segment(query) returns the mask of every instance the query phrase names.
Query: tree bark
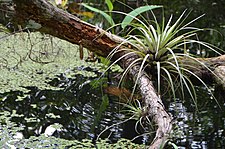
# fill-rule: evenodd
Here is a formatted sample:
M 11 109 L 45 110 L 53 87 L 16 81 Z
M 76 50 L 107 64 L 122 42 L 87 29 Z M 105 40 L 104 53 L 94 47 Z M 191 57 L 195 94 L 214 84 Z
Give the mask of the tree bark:
M 107 56 L 110 52 L 116 45 L 122 41 L 118 36 L 115 36 L 103 30 L 85 22 L 76 17 L 75 16 L 55 7 L 45 0 L 14 0 L 16 5 L 15 9 L 16 11 L 14 21 L 25 27 L 30 24 L 28 22 L 34 22 L 40 25 L 40 28 L 36 29 L 36 30 L 68 41 L 75 44 L 81 45 L 101 56 Z
M 216 71 L 214 71 L 217 76 L 216 78 L 215 76 L 215 79 L 217 83 L 217 85 L 223 86 L 222 87 L 225 92 L 225 66 L 219 66 L 214 70 Z
M 181 63 L 185 65 L 191 71 L 205 82 L 215 82 L 223 86 L 223 89 L 225 89 L 225 79 L 224 81 L 225 75 L 225 68 L 224 70 L 225 62 L 225 55 L 220 55 L 222 56 L 207 58 L 197 58 L 198 62 L 191 59 L 185 58 L 180 59 Z
M 210 58 L 209 57 L 206 61 L 211 67 L 213 71 L 214 75 L 211 74 L 213 73 L 210 73 L 212 77 L 212 78 L 217 84 L 222 86 L 222 87 L 225 92 L 225 55 L 222 55 L 222 56 Z
M 149 76 L 147 76 L 143 73 L 142 72 L 141 76 L 138 81 L 138 84 L 140 88 L 142 97 L 144 98 L 144 101 L 146 106 L 146 110 L 147 114 L 151 116 L 153 120 L 153 122 L 157 125 L 157 129 L 155 137 L 153 141 L 150 146 L 150 149 L 154 149 L 158 148 L 163 147 L 171 132 L 172 128 L 172 116 L 167 113 L 165 109 L 161 99 L 160 98 L 157 94 L 151 80 L 149 80 Z M 140 68 L 136 67 L 135 67 L 131 73 L 133 75 L 137 74 L 137 73 Z
M 122 42 L 124 39 L 115 35 L 109 33 L 103 30 L 92 25 L 82 21 L 78 18 L 62 10 L 55 7 L 45 0 L 13 0 L 15 4 L 14 22 L 18 23 L 24 27 L 28 26 L 32 26 L 36 30 L 68 41 L 75 44 L 81 45 L 86 48 L 94 52 L 98 55 L 105 57 Z M 164 144 L 172 130 L 172 116 L 168 114 L 164 108 L 162 101 L 156 91 L 150 77 L 145 74 L 145 72 L 142 72 L 141 77 L 137 80 L 145 106 L 148 115 L 152 117 L 153 122 L 156 124 L 157 128 L 156 134 L 150 148 L 160 148 L 160 146 Z M 210 59 L 200 59 L 200 61 L 204 63 L 211 68 L 221 64 L 219 58 Z M 212 73 L 206 69 L 195 63 L 197 69 L 193 68 L 193 72 L 197 74 L 202 77 L 208 74 Z M 136 56 L 137 55 L 126 57 L 119 62 L 120 66 L 124 68 L 128 67 Z M 136 75 L 139 72 L 140 66 L 137 66 L 130 69 L 129 74 L 135 79 Z M 125 52 L 117 52 L 113 58 L 115 60 L 125 54 Z M 215 74 L 222 74 L 220 71 L 221 66 L 216 68 Z M 120 48 L 128 48 L 131 46 L 125 45 L 118 47 Z M 188 63 L 192 64 L 192 61 L 186 62 L 184 59 L 184 63 Z M 224 80 L 224 75 L 220 77 Z M 222 68 L 223 72 L 224 72 L 224 66 Z

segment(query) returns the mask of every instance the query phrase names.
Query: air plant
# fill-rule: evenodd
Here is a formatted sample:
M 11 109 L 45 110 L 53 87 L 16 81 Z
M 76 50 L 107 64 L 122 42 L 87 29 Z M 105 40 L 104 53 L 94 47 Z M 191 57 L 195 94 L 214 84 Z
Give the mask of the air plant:
M 131 103 L 119 103 L 126 109 L 122 110 L 125 113 L 127 113 L 127 115 L 131 115 L 130 119 L 131 117 L 134 120 L 136 120 L 135 129 L 136 132 L 139 133 L 137 127 L 138 129 L 138 125 L 139 125 L 144 129 L 145 127 L 143 126 L 143 122 L 148 123 L 150 127 L 151 126 L 153 127 L 150 120 L 148 116 L 144 111 L 147 111 L 144 109 L 146 108 L 141 105 L 140 101 L 136 100 L 135 102 Z
M 173 17 L 172 14 L 167 23 L 166 22 L 164 16 L 161 24 L 157 21 L 156 17 L 152 11 L 154 19 L 151 24 L 145 20 L 143 21 L 135 16 L 131 16 L 135 22 L 130 22 L 129 27 L 132 28 L 126 37 L 124 41 L 120 44 L 109 54 L 108 58 L 111 59 L 117 52 L 126 51 L 126 54 L 122 56 L 115 61 L 110 65 L 108 69 L 116 63 L 122 59 L 130 55 L 134 54 L 138 56 L 134 61 L 130 63 L 128 67 L 124 70 L 119 84 L 121 83 L 125 76 L 133 66 L 139 65 L 140 67 L 139 73 L 137 74 L 135 84 L 133 90 L 133 94 L 136 88 L 138 79 L 143 71 L 156 76 L 156 83 L 158 94 L 161 95 L 161 91 L 162 85 L 167 85 L 173 95 L 173 98 L 176 99 L 176 92 L 180 89 L 184 98 L 184 90 L 186 89 L 192 99 L 197 107 L 195 88 L 189 77 L 194 76 L 198 80 L 210 91 L 206 83 L 189 69 L 192 66 L 184 65 L 182 62 L 183 58 L 191 60 L 193 63 L 197 63 L 201 66 L 204 67 L 213 73 L 207 66 L 197 59 L 197 57 L 187 52 L 187 46 L 191 44 L 198 44 L 207 48 L 220 55 L 217 48 L 210 44 L 202 41 L 199 41 L 197 37 L 197 32 L 205 30 L 198 28 L 189 26 L 193 23 L 205 15 L 202 15 L 194 19 L 187 23 L 184 23 L 188 15 L 185 10 L 173 24 Z M 124 45 L 129 45 L 133 48 L 120 48 Z M 123 24 L 122 22 L 123 27 L 128 26 Z

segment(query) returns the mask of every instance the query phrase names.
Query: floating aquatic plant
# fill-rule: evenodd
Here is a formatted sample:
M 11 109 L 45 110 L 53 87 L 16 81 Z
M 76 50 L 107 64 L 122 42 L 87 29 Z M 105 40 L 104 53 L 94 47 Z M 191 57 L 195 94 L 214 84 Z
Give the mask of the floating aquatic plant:
M 28 90 L 23 87 L 31 86 L 35 86 L 41 89 L 45 89 L 60 90 L 61 88 L 51 86 L 48 82 L 55 78 L 61 74 L 67 78 L 74 78 L 78 74 L 82 75 L 85 77 L 97 77 L 97 74 L 93 71 L 85 70 L 86 66 L 98 72 L 103 72 L 106 66 L 100 63 L 96 63 L 86 62 L 79 59 L 78 48 L 77 46 L 70 43 L 51 36 L 45 35 L 38 33 L 19 33 L 11 36 L 7 36 L 3 33 L 1 33 L 0 36 L 5 37 L 0 40 L 0 80 L 0 93 L 12 91 L 22 91 L 27 92 Z M 115 67 L 114 67 L 115 71 L 119 70 Z

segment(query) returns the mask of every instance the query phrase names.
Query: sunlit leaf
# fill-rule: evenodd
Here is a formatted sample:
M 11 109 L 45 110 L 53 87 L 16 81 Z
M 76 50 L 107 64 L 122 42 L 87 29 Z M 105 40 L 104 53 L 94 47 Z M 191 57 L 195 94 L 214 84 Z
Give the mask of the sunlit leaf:
M 151 5 L 149 6 L 143 6 L 136 9 L 135 9 L 126 15 L 126 16 L 122 22 L 121 27 L 122 25 L 123 30 L 127 25 L 129 25 L 134 18 L 142 13 L 153 9 L 160 8 L 163 6 Z
M 94 13 L 90 12 L 80 12 L 82 11 L 78 12 L 78 14 L 79 14 L 86 17 L 91 18 L 92 18 L 94 17 Z
M 6 28 L 6 27 L 1 24 L 0 25 L 0 31 L 2 31 L 6 33 L 10 33 L 10 30 Z
M 113 5 L 111 1 L 112 0 L 105 0 L 106 5 L 107 4 L 109 11 L 112 11 L 113 9 Z
M 66 4 L 67 4 L 68 0 L 62 0 L 61 7 L 64 8 L 65 8 Z

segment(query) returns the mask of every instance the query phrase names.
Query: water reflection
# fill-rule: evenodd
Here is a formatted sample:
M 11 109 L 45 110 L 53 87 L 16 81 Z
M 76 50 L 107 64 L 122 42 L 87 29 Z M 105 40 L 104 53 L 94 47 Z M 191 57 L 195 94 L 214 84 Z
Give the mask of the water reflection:
M 40 90 L 34 87 L 29 87 L 30 92 L 24 96 L 22 92 L 13 92 L 7 93 L 0 95 L 2 97 L 8 97 L 3 101 L 1 101 L 0 111 L 11 111 L 16 110 L 16 114 L 24 114 L 20 117 L 13 117 L 12 120 L 24 127 L 23 135 L 26 139 L 30 136 L 37 136 L 43 133 L 49 135 L 46 130 L 52 131 L 53 135 L 59 137 L 67 139 L 75 139 L 80 140 L 85 139 L 90 139 L 94 140 L 101 131 L 107 127 L 117 123 L 121 120 L 122 115 L 119 111 L 119 105 L 114 103 L 112 98 L 109 102 L 109 105 L 99 118 L 97 118 L 98 113 L 101 105 L 102 99 L 104 95 L 101 87 L 94 88 L 90 85 L 91 81 L 97 78 L 85 78 L 81 75 L 77 75 L 74 80 L 69 80 L 62 75 L 58 78 L 55 78 L 50 84 L 54 86 L 59 86 L 64 89 L 60 91 L 46 90 Z M 118 140 L 121 136 L 122 128 L 118 125 L 106 131 L 102 136 L 104 138 L 109 138 L 114 142 Z M 57 123 L 62 125 L 63 127 L 59 129 L 53 129 L 51 125 L 57 124 Z M 26 97 L 22 100 L 15 102 L 18 96 L 23 96 Z
M 59 78 L 55 78 L 50 84 L 54 86 L 59 86 L 63 89 L 59 91 L 47 90 L 40 90 L 35 87 L 29 87 L 30 91 L 29 93 L 24 95 L 22 92 L 13 92 L 1 94 L 0 97 L 6 97 L 6 100 L 0 102 L 1 106 L 0 111 L 10 111 L 12 114 L 15 109 L 16 113 L 23 116 L 12 117 L 12 121 L 14 121 L 24 129 L 22 133 L 25 138 L 29 138 L 29 136 L 37 136 L 41 134 L 52 135 L 70 140 L 73 139 L 81 140 L 86 138 L 94 141 L 105 128 L 110 128 L 100 135 L 101 138 L 109 138 L 111 142 L 115 142 L 122 137 L 132 139 L 140 135 L 135 130 L 136 121 L 130 120 L 119 125 L 114 125 L 124 120 L 126 116 L 121 112 L 120 105 L 116 102 L 114 97 L 106 97 L 109 102 L 107 108 L 101 112 L 103 97 L 105 96 L 101 86 L 93 87 L 92 82 L 97 78 L 85 78 L 81 75 L 74 76 L 74 79 L 67 79 L 62 74 Z M 219 101 L 222 106 L 221 110 L 214 100 L 210 98 L 206 89 L 199 87 L 197 91 L 199 99 L 198 102 L 198 113 L 196 110 L 195 106 L 191 100 L 187 99 L 183 100 L 177 99 L 176 102 L 170 102 L 167 106 L 170 113 L 172 113 L 178 126 L 174 134 L 174 142 L 181 148 L 191 148 L 195 149 L 202 148 L 224 148 L 225 144 L 224 129 L 225 114 L 224 107 L 224 98 Z M 150 139 L 148 135 L 143 135 L 145 136 L 135 139 L 136 143 L 146 143 L 146 141 Z M 22 98 L 18 101 L 18 96 Z M 145 133 L 142 129 L 139 131 Z
M 225 148 L 225 136 L 224 131 L 225 125 L 224 120 L 225 120 L 224 100 L 217 98 L 220 105 L 222 105 L 221 110 L 215 100 L 212 97 L 208 96 L 208 93 L 205 88 L 201 87 L 196 87 L 198 96 L 198 109 L 194 109 L 196 108 L 191 101 L 186 98 L 185 101 L 178 100 L 169 104 L 169 110 L 174 116 L 176 120 L 177 128 L 175 137 L 176 143 L 179 147 L 183 149 L 187 148 L 198 149 Z

